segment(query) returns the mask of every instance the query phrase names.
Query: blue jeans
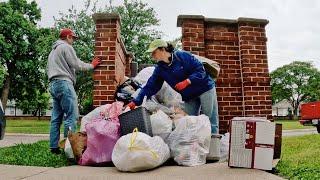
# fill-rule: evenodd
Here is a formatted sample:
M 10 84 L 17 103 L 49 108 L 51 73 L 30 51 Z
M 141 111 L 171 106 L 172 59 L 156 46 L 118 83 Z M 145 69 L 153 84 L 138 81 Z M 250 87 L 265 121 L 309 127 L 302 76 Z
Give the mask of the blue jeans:
M 218 107 L 216 91 L 215 87 L 210 90 L 202 94 L 198 97 L 185 102 L 184 107 L 185 112 L 189 115 L 195 115 L 195 116 L 199 115 L 200 111 L 200 107 L 201 107 L 202 113 L 209 117 L 209 118 L 211 125 L 211 134 L 218 134 L 219 132 L 219 124 L 218 111 Z
M 57 148 L 60 136 L 60 127 L 64 119 L 64 137 L 66 138 L 68 134 L 69 126 L 74 133 L 76 129 L 76 121 L 79 116 L 77 102 L 77 96 L 72 83 L 68 81 L 55 79 L 51 81 L 49 89 L 53 100 L 53 106 L 51 118 L 50 131 L 50 148 Z

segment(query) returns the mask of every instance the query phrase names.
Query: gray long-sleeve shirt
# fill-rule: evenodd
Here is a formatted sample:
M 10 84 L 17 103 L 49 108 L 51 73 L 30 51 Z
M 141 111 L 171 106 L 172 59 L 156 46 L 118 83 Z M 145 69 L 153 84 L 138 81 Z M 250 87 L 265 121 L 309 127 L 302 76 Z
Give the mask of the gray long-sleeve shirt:
M 52 50 L 49 55 L 48 59 L 47 68 L 47 73 L 49 80 L 56 79 L 66 80 L 72 82 L 74 86 L 76 83 L 76 71 L 80 71 L 89 70 L 93 69 L 93 65 L 84 62 L 77 58 L 75 51 L 71 45 L 70 45 L 66 42 L 62 40 L 58 40 L 52 45 Z

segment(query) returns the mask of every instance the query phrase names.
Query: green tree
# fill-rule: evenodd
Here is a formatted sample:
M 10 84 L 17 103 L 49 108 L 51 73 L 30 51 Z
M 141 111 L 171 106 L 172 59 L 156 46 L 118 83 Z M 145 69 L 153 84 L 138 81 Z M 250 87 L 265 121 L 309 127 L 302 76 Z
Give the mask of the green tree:
M 0 88 L 2 88 L 4 80 L 5 80 L 5 75 L 6 77 L 7 72 L 4 66 L 0 64 Z
M 38 70 L 39 62 L 36 55 L 35 42 L 37 41 L 39 34 L 36 24 L 36 22 L 41 19 L 40 10 L 37 6 L 36 2 L 33 1 L 29 3 L 25 0 L 11 0 L 4 2 L 0 2 L 0 64 L 6 67 L 7 71 L 4 84 L 1 90 L 1 99 L 5 109 L 8 99 L 19 99 L 19 97 L 24 91 L 30 94 L 41 85 L 39 82 L 39 72 Z
M 156 13 L 153 8 L 148 6 L 148 4 L 143 2 L 139 0 L 124 0 L 123 5 L 117 6 L 112 5 L 113 0 L 109 0 L 109 7 L 107 7 L 105 11 L 111 13 L 116 13 L 120 15 L 121 19 L 121 34 L 123 39 L 127 50 L 135 54 L 135 60 L 139 63 L 154 63 L 151 61 L 150 54 L 146 52 L 147 48 L 151 41 L 157 38 L 161 38 L 162 34 L 160 31 L 155 30 L 155 27 L 160 24 L 160 20 L 156 17 Z
M 30 113 L 35 116 L 40 115 L 41 111 L 44 111 L 48 109 L 50 96 L 47 91 L 48 87 L 48 81 L 46 71 L 47 59 L 51 49 L 53 43 L 58 35 L 58 31 L 48 28 L 39 28 L 39 35 L 35 43 L 35 49 L 36 53 L 35 55 L 37 62 L 33 71 L 37 78 L 37 86 L 32 86 L 31 88 L 26 83 L 22 90 L 16 92 L 18 95 L 15 96 L 17 97 L 16 104 L 19 109 L 23 110 L 24 113 Z
M 271 78 L 272 100 L 274 104 L 283 100 L 287 100 L 290 102 L 293 109 L 293 115 L 297 116 L 298 109 L 301 103 L 304 102 L 319 100 L 320 94 L 320 72 L 313 66 L 311 62 L 305 62 L 295 61 L 277 69 L 271 73 Z
M 23 111 L 23 113 L 27 114 L 31 113 L 34 116 L 41 116 L 41 112 L 45 111 L 48 107 L 48 104 L 50 97 L 49 93 L 45 93 L 41 92 L 38 90 L 36 90 L 34 95 L 33 93 L 33 98 L 36 99 L 31 101 L 27 99 L 24 99 L 17 102 L 17 107 Z

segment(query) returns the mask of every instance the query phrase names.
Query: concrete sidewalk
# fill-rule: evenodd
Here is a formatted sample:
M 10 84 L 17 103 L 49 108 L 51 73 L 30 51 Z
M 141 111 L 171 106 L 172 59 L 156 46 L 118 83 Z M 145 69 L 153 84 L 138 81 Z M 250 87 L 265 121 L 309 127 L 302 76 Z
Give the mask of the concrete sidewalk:
M 311 134 L 318 134 L 317 130 L 315 129 L 317 128 L 309 128 L 307 129 L 301 129 L 287 130 L 283 130 L 282 134 L 284 137 L 287 136 L 301 136 Z
M 120 172 L 114 167 L 95 167 L 73 166 L 58 168 L 34 167 L 18 166 L 4 165 L 0 165 L 0 179 L 9 180 L 13 179 L 36 180 L 61 180 L 59 179 L 68 180 L 75 180 L 79 179 L 84 180 L 105 180 L 109 179 L 126 180 L 146 180 L 150 179 L 154 180 L 161 179 L 175 180 L 179 179 L 186 180 L 198 179 L 196 180 L 211 179 L 235 180 L 242 179 L 250 180 L 265 179 L 276 180 L 281 178 L 272 174 L 259 170 L 239 168 L 229 168 L 226 163 L 212 163 L 204 165 L 193 167 L 169 166 L 164 166 L 153 170 L 135 173 L 126 173 Z
M 23 143 L 24 144 L 34 143 L 41 140 L 49 140 L 49 135 L 47 134 L 20 134 L 6 133 L 4 139 L 2 140 L 0 140 L 0 148 L 3 147 L 13 146 L 17 144 Z M 0 179 L 1 180 L 1 176 Z

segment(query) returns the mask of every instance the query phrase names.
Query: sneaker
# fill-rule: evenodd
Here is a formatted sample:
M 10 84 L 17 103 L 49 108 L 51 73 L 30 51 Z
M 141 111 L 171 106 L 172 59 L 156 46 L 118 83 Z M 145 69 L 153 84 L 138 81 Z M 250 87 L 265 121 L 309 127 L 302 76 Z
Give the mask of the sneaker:
M 216 135 L 212 135 L 211 138 L 210 143 L 209 154 L 208 154 L 206 159 L 209 160 L 219 161 L 220 159 L 220 140 L 222 136 L 218 134 L 214 134 Z
M 51 153 L 55 154 L 59 155 L 57 154 L 61 154 L 61 152 L 60 148 L 51 148 L 51 151 L 50 149 Z

